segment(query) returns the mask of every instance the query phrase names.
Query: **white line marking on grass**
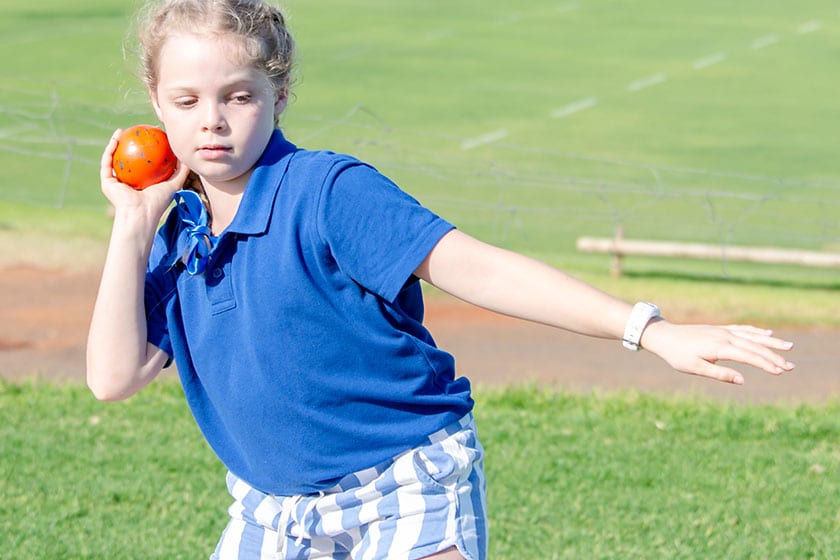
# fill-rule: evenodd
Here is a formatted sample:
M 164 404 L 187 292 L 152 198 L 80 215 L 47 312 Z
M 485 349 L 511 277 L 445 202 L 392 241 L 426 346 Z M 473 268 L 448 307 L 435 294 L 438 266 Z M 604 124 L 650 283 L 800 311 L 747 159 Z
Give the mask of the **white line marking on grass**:
M 666 82 L 669 79 L 665 73 L 659 73 L 654 75 L 641 78 L 632 82 L 627 85 L 627 91 L 634 92 Z
M 500 129 L 472 138 L 466 139 L 461 144 L 461 150 L 470 150 L 478 147 L 484 145 L 496 142 L 503 139 L 509 135 L 506 129 Z
M 525 19 L 524 15 L 520 12 L 513 12 L 496 19 L 495 23 L 502 25 L 510 25 L 519 23 Z
M 437 41 L 447 39 L 455 35 L 452 29 L 439 29 L 430 32 L 425 35 L 424 39 L 428 41 Z
M 28 135 L 33 131 L 38 129 L 38 126 L 34 123 L 18 123 L 18 126 L 0 129 L 0 140 L 3 140 L 11 138 L 19 140 L 22 135 Z
M 694 61 L 692 65 L 693 69 L 698 70 L 706 68 L 724 61 L 728 56 L 726 52 L 721 51 L 699 58 Z
M 811 20 L 800 25 L 797 30 L 797 34 L 805 34 L 817 31 L 822 28 L 822 22 L 818 20 Z
M 556 8 L 557 13 L 567 13 L 576 10 L 580 8 L 580 2 L 568 2 L 563 4 L 558 5 Z
M 522 23 L 533 20 L 542 21 L 557 15 L 563 15 L 580 9 L 580 2 L 570 1 L 554 6 L 553 12 L 548 9 L 532 9 L 525 11 L 519 10 L 504 14 L 491 20 L 494 24 L 501 25 L 513 25 Z
M 756 50 L 768 47 L 773 45 L 779 42 L 782 38 L 777 34 L 770 34 L 758 38 L 752 41 L 751 46 L 752 49 Z
M 588 109 L 597 105 L 598 101 L 597 97 L 588 97 L 566 105 L 555 110 L 549 115 L 553 118 L 562 118 L 581 111 Z

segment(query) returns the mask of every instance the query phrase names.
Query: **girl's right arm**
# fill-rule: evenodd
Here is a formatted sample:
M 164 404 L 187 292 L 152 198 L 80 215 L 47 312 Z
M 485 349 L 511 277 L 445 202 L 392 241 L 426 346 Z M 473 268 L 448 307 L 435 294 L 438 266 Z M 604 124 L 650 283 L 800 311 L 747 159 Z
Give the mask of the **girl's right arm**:
M 493 311 L 590 336 L 620 340 L 631 312 L 631 305 L 534 259 L 486 244 L 457 230 L 453 230 L 444 236 L 415 272 L 416 276 L 458 298 Z M 770 331 L 739 325 L 723 327 L 700 325 L 681 325 L 662 320 L 649 322 L 641 337 L 642 346 L 658 355 L 676 370 L 736 384 L 744 383 L 742 374 L 722 362 L 732 361 L 760 368 L 774 376 L 793 370 L 794 366 L 777 352 L 791 349 L 792 344 L 772 336 Z
M 162 216 L 172 199 L 174 192 L 183 185 L 189 170 L 180 164 L 173 177 L 164 182 L 139 191 L 121 183 L 113 177 L 111 163 L 120 130 L 113 135 L 102 156 L 100 177 L 102 190 L 114 207 L 115 213 L 111 237 L 91 321 L 87 345 L 87 383 L 96 398 L 103 400 L 119 400 L 128 398 L 151 381 L 160 371 L 168 359 L 168 354 L 147 342 L 144 296 L 145 274 L 153 240 Z

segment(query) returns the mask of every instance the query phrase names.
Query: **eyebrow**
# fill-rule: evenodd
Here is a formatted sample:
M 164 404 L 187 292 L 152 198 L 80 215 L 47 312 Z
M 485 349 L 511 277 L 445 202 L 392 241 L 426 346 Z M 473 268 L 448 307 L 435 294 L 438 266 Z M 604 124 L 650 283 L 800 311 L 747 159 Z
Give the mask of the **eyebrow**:
M 259 89 L 258 84 L 259 80 L 254 77 L 238 77 L 238 76 L 228 82 L 223 82 L 215 87 L 220 90 L 224 90 L 247 89 L 252 90 Z M 179 91 L 188 92 L 195 91 L 197 88 L 192 84 L 175 81 L 170 85 L 161 88 L 170 93 Z
M 259 89 L 253 81 L 249 81 L 241 80 L 218 86 L 217 90 L 226 91 L 243 89 L 248 90 L 252 90 Z M 192 92 L 202 88 L 187 84 L 174 84 L 170 86 L 165 86 L 161 89 L 170 93 L 183 92 Z

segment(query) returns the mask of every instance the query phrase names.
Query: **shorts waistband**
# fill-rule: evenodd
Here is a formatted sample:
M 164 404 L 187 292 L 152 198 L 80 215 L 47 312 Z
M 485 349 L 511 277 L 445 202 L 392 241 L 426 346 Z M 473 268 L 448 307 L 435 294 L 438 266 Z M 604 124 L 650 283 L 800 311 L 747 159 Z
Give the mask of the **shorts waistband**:
M 474 415 L 470 412 L 458 420 L 433 433 L 412 448 L 375 466 L 352 473 L 344 477 L 334 486 L 324 491 L 325 494 L 341 492 L 368 484 L 388 469 L 402 455 L 412 452 L 414 448 L 427 445 L 434 445 L 463 430 L 470 428 L 474 429 Z

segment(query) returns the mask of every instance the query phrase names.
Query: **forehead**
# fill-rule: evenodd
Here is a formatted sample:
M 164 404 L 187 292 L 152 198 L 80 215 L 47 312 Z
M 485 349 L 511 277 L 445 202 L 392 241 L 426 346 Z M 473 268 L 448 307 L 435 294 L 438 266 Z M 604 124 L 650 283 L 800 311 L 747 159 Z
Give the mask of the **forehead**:
M 159 84 L 193 81 L 198 79 L 202 81 L 218 81 L 222 79 L 234 79 L 256 81 L 268 81 L 267 76 L 255 66 L 251 60 L 247 57 L 243 39 L 234 36 L 210 35 L 199 35 L 187 33 L 173 35 L 165 41 L 159 53 L 159 59 L 157 67 Z

